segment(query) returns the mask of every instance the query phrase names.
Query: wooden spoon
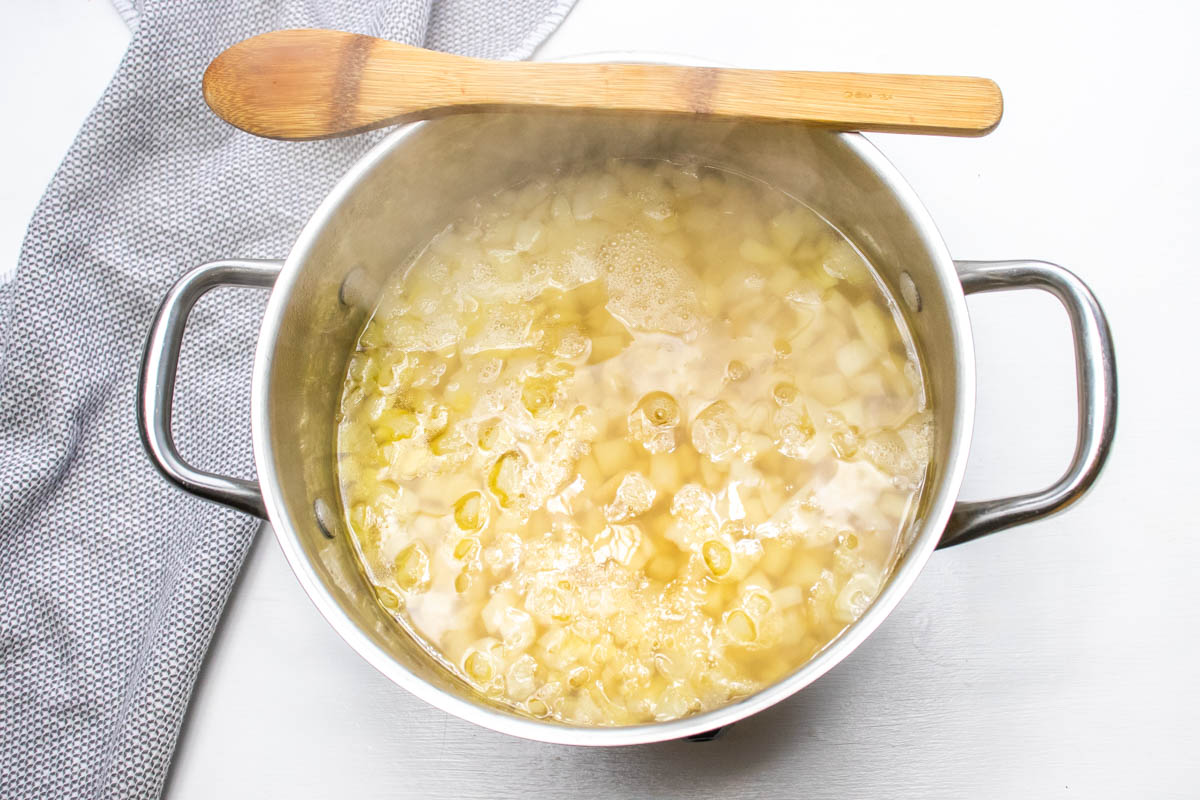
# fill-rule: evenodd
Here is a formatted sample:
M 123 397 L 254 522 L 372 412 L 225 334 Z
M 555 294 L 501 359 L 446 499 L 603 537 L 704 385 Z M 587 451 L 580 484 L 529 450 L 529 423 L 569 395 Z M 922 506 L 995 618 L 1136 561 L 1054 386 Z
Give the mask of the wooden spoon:
M 1002 98 L 997 84 L 984 78 L 880 74 L 796 72 L 652 65 L 504 62 L 461 57 L 355 34 L 326 30 L 283 30 L 246 39 L 221 53 L 209 66 L 202 81 L 205 100 L 220 117 L 251 134 L 278 139 L 307 140 L 337 137 L 406 121 L 472 111 L 521 108 L 576 109 L 687 114 L 796 122 L 840 129 L 974 136 L 990 133 L 1002 116 Z

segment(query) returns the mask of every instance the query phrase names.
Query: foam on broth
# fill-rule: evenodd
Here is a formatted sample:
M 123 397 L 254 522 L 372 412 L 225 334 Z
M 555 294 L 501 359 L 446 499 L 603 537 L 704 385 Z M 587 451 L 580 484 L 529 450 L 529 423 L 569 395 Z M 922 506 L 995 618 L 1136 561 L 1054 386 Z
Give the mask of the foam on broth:
M 479 202 L 396 273 L 351 357 L 336 428 L 342 503 L 364 568 L 382 604 L 435 654 L 480 692 L 527 714 L 578 724 L 615 725 L 672 719 L 717 707 L 752 693 L 796 669 L 862 614 L 879 590 L 921 491 L 930 455 L 932 424 L 919 361 L 901 314 L 864 259 L 839 233 L 798 201 L 760 182 L 719 170 L 664 162 L 612 161 L 600 168 L 547 175 Z

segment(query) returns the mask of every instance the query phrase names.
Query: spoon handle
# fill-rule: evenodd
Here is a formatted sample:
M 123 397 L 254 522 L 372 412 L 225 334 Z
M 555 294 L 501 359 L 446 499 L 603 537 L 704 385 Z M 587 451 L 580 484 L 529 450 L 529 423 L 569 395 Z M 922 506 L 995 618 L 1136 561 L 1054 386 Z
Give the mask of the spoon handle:
M 401 122 L 472 111 L 523 108 L 575 109 L 686 114 L 795 122 L 838 129 L 971 136 L 987 134 L 1000 122 L 1003 98 L 992 80 L 970 77 L 754 70 L 651 65 L 503 62 L 461 57 L 355 34 L 323 30 L 285 30 L 253 37 L 226 49 L 209 65 L 203 80 L 204 99 L 219 116 L 248 133 L 277 139 L 308 140 L 342 136 Z

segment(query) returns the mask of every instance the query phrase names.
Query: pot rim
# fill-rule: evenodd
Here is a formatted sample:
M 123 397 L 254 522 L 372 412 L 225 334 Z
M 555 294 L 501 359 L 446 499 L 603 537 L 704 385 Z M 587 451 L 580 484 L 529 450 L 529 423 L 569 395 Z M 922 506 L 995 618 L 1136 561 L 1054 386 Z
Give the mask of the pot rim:
M 658 742 L 684 738 L 733 724 L 785 700 L 818 679 L 857 648 L 893 610 L 922 571 L 948 522 L 965 473 L 975 410 L 975 360 L 965 297 L 949 252 L 927 209 L 893 164 L 862 133 L 831 132 L 880 177 L 906 211 L 923 244 L 933 256 L 939 286 L 946 299 L 956 359 L 957 406 L 943 478 L 929 504 L 930 512 L 902 562 L 896 566 L 880 594 L 861 617 L 789 676 L 739 701 L 678 720 L 617 727 L 587 727 L 523 717 L 446 692 L 405 669 L 361 630 L 332 597 L 305 554 L 281 498 L 274 468 L 275 456 L 268 433 L 269 380 L 280 324 L 298 275 L 326 221 L 366 175 L 427 122 L 413 122 L 395 129 L 362 156 L 337 182 L 306 223 L 288 255 L 267 303 L 255 356 L 252 389 L 252 436 L 256 467 L 271 526 L 289 564 L 308 597 L 337 633 L 363 658 L 393 682 L 438 709 L 488 729 L 526 739 L 557 744 L 615 746 Z M 611 51 L 555 60 L 574 61 L 635 61 L 645 63 L 714 65 L 703 60 L 655 52 Z

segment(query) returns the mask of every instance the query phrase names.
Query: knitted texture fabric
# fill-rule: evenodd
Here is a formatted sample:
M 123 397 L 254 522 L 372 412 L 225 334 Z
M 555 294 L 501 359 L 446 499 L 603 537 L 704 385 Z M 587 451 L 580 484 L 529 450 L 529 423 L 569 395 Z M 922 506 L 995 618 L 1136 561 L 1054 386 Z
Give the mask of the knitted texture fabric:
M 289 27 L 333 27 L 478 57 L 525 58 L 569 11 L 569 0 L 117 0 L 118 10 L 133 23 L 133 38 L 115 76 L 82 128 L 34 214 L 13 280 L 0 288 L 0 773 L 0 798 L 135 798 L 159 796 L 194 680 L 258 522 L 244 515 L 192 497 L 171 486 L 152 468 L 136 433 L 135 397 L 140 359 L 150 321 L 170 285 L 190 266 L 223 257 L 282 257 L 326 191 L 381 134 L 325 142 L 287 143 L 256 139 L 225 124 L 206 108 L 199 82 L 207 63 L 226 47 L 257 33 Z M 184 341 L 174 416 L 176 439 L 183 456 L 201 469 L 252 476 L 249 424 L 250 366 L 266 292 L 243 289 L 212 292 L 193 310 Z

